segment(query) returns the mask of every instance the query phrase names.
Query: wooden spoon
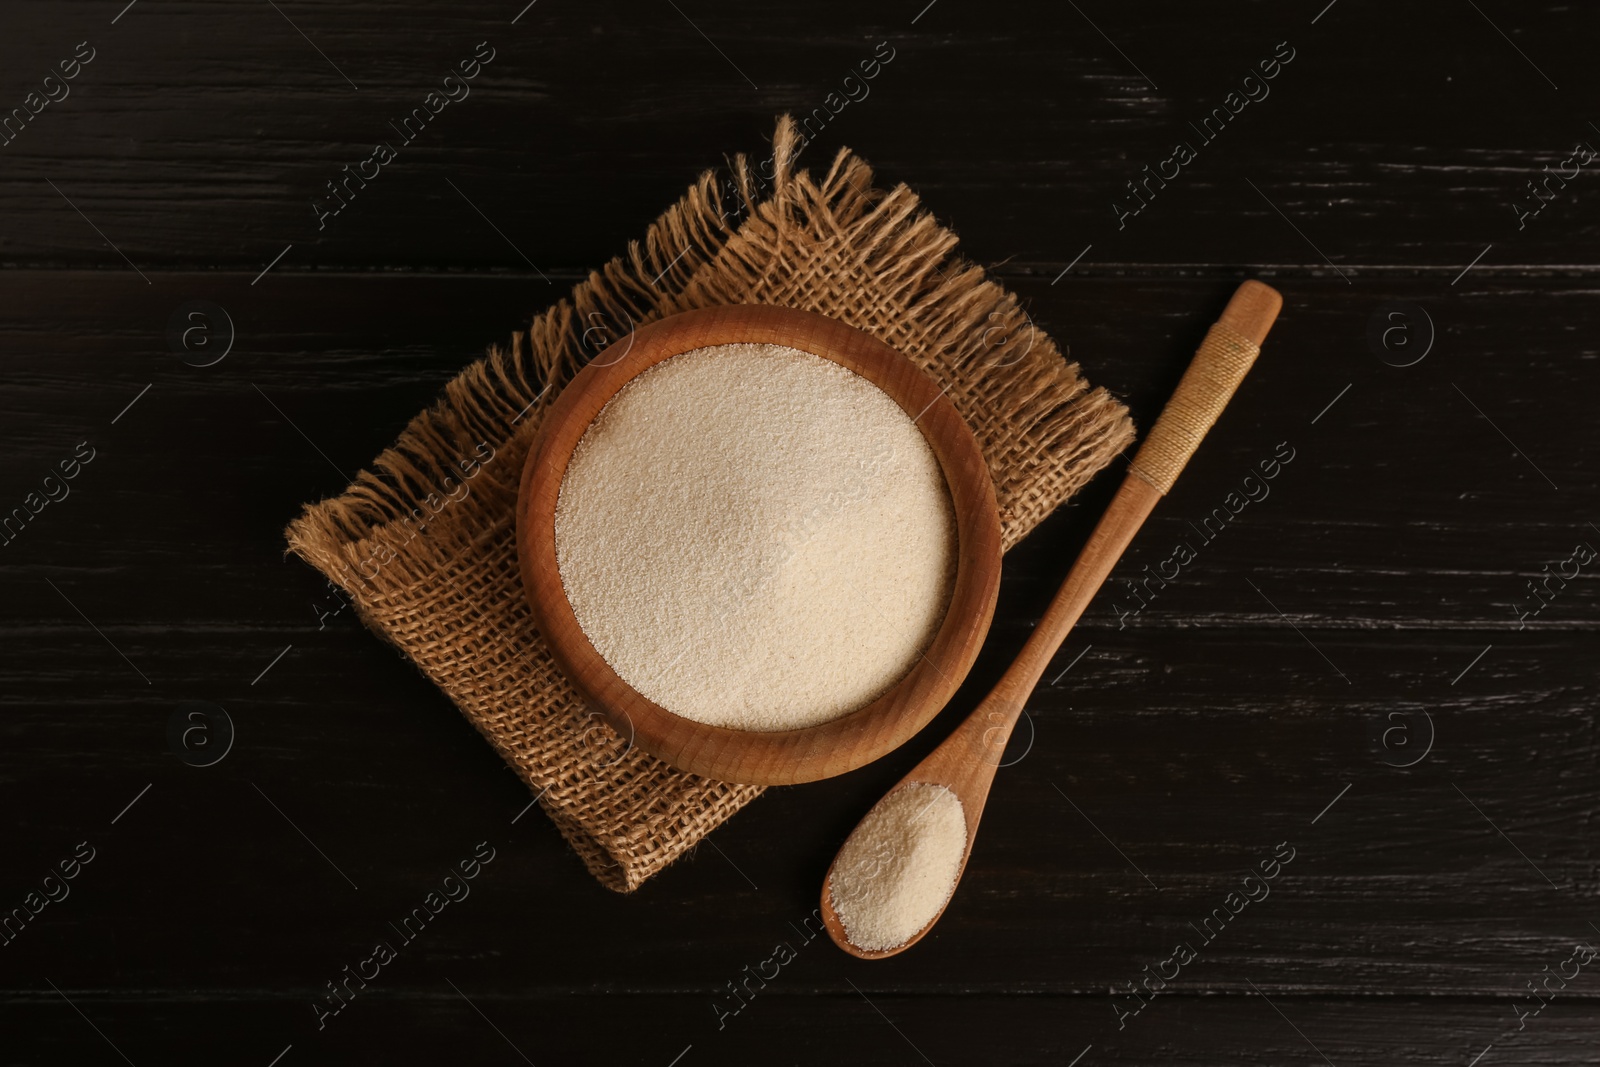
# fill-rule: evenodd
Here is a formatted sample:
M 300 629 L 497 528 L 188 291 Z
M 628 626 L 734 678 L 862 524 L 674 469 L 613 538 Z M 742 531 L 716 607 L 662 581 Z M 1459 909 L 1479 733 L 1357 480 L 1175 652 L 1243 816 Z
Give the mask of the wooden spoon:
M 1280 309 L 1283 299 L 1274 289 L 1250 280 L 1238 289 L 1196 353 L 1180 383 L 1133 460 L 1125 480 L 1024 647 L 992 691 L 961 725 L 890 792 L 914 783 L 942 784 L 961 800 L 966 824 L 966 845 L 956 875 L 957 884 L 964 871 L 991 785 L 1014 725 L 1046 667 L 1158 501 L 1166 493 L 1247 372 Z M 904 951 L 923 937 L 943 913 L 943 906 L 923 928 L 902 944 L 885 950 L 863 950 L 850 942 L 832 900 L 832 885 L 837 856 L 821 888 L 821 913 L 830 936 L 844 951 L 863 959 L 881 959 Z

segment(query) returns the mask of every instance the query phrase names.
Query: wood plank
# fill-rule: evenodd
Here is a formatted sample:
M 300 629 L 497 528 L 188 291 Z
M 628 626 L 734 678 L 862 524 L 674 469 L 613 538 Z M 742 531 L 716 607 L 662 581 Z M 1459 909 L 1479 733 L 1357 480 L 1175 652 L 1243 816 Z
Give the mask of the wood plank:
M 1493 998 L 1519 986 L 1565 943 L 1588 937 L 1587 887 L 1594 857 L 1592 669 L 1567 645 L 1549 643 L 1486 659 L 1458 686 L 1416 666 L 1441 655 L 1437 636 L 1398 634 L 1361 651 L 1316 638 L 1360 683 L 1345 687 L 1294 634 L 1199 631 L 1100 640 L 1057 685 L 1040 691 L 1018 736 L 1015 765 L 1002 771 L 961 894 L 933 936 L 907 956 L 881 964 L 885 982 L 927 994 L 1024 989 L 1095 996 L 1169 955 L 1281 841 L 1297 853 L 1268 898 L 1248 907 L 1183 978 L 1187 992 L 1240 989 L 1232 970 L 1292 967 L 1293 988 L 1329 996 L 1408 988 Z M 949 713 L 902 752 L 838 780 L 771 792 L 674 868 L 628 899 L 599 891 L 536 811 L 515 822 L 529 796 L 428 683 L 366 635 L 347 628 L 302 641 L 255 686 L 250 683 L 294 633 L 210 635 L 178 630 L 140 644 L 112 637 L 154 680 L 146 688 L 87 627 L 56 624 L 35 638 L 7 637 L 14 662 L 42 665 L 30 679 L 13 668 L 7 694 L 5 777 L 14 796 L 32 797 L 13 832 L 8 898 L 17 901 L 83 839 L 100 852 L 61 904 L 51 906 L 7 950 L 17 982 L 64 959 L 105 959 L 113 935 L 119 988 L 168 990 L 179 975 L 205 975 L 208 989 L 312 988 L 408 913 L 481 840 L 503 855 L 418 948 L 428 955 L 473 957 L 495 986 L 668 992 L 717 989 L 752 951 L 810 913 L 825 866 L 855 820 L 976 701 L 1004 655 L 996 648 Z M 239 735 L 227 759 L 213 768 L 182 767 L 167 750 L 165 726 L 180 699 L 216 700 L 230 712 Z M 214 910 L 231 943 L 220 955 L 210 927 L 187 918 Z M 828 947 L 820 975 L 852 974 L 847 958 Z M 531 901 L 568 918 L 551 925 L 528 921 Z M 1397 769 L 1425 744 L 1430 718 L 1437 740 L 1417 767 Z
M 14 1046 L 19 1063 L 51 1062 L 64 1053 L 77 1062 L 119 1062 L 108 1040 L 135 1062 L 213 1063 L 220 1053 L 264 1065 L 289 1048 L 280 1063 L 338 1064 L 382 1058 L 421 1062 L 541 1063 L 561 1054 L 583 1063 L 635 1063 L 677 1067 L 709 1063 L 994 1064 L 1091 1066 L 1106 1063 L 1285 1065 L 1382 1063 L 1466 1065 L 1488 1048 L 1480 1064 L 1550 1065 L 1588 1062 L 1593 1046 L 1592 1006 L 1582 997 L 1559 997 L 1519 1032 L 1508 1004 L 1435 997 L 1300 999 L 1258 979 L 1263 996 L 1162 997 L 1121 1032 L 1104 1004 L 1079 998 L 1019 995 L 936 998 L 896 995 L 859 976 L 854 990 L 842 981 L 825 996 L 790 995 L 778 988 L 813 962 L 804 953 L 719 1030 L 711 998 L 698 994 L 658 997 L 502 993 L 472 976 L 470 960 L 434 967 L 427 995 L 398 997 L 371 986 L 319 1032 L 307 1001 L 265 998 L 108 1000 L 94 990 L 68 991 L 92 1027 L 49 987 L 0 1008 L 9 1032 L 30 1025 Z
M 1594 347 L 1577 326 L 1596 313 L 1595 294 L 1582 280 L 1505 284 L 1492 278 L 1457 293 L 1428 280 L 1361 282 L 1274 276 L 1289 304 L 1263 356 L 1171 496 L 1162 503 L 1082 625 L 1092 629 L 1284 624 L 1274 605 L 1301 626 L 1374 632 L 1437 627 L 1485 632 L 1461 644 L 1467 657 L 1502 634 L 1594 627 L 1596 587 L 1585 581 L 1541 585 L 1550 606 L 1524 620 L 1536 601 L 1527 584 L 1559 569 L 1580 541 L 1600 545 L 1582 505 L 1600 486 L 1588 422 L 1600 385 L 1591 369 Z M 155 291 L 118 274 L 10 272 L 0 276 L 0 301 L 15 310 L 4 333 L 9 378 L 0 398 L 1 437 L 12 460 L 0 474 L 0 500 L 12 508 L 82 440 L 98 451 L 68 500 L 48 507 L 6 550 L 5 565 L 124 567 L 147 558 L 227 576 L 227 583 L 193 583 L 183 603 L 160 596 L 172 572 L 137 566 L 109 623 L 180 622 L 196 614 L 274 625 L 315 621 L 307 586 L 282 608 L 279 530 L 305 500 L 339 491 L 463 365 L 541 306 L 542 282 L 423 274 L 285 277 L 252 288 L 244 275 L 159 275 Z M 1091 380 L 1126 396 L 1141 427 L 1150 423 L 1232 284 L 1213 279 L 1073 279 L 1057 284 L 1009 276 L 1037 323 L 1080 361 Z M 1009 559 L 1004 578 L 1032 611 L 1040 610 L 1113 489 L 1111 471 Z M 227 308 L 239 334 L 232 353 L 214 368 L 189 367 L 166 349 L 167 318 L 191 299 L 209 299 Z M 1434 351 L 1413 367 L 1390 367 L 1367 347 L 1369 317 L 1394 300 L 1424 307 L 1435 323 Z M 1159 576 L 1184 542 L 1197 556 L 1163 587 Z M 1286 442 L 1295 457 L 1268 483 L 1258 476 Z M 244 551 L 258 566 L 232 569 Z M 1146 590 L 1148 608 L 1129 615 Z M 189 546 L 198 528 L 214 535 Z
M 1516 203 L 1534 203 L 1525 184 L 1562 165 L 1577 141 L 1600 139 L 1579 104 L 1597 88 L 1587 51 L 1596 14 L 1550 2 L 1482 12 L 1458 5 L 1247 5 L 1227 22 L 1175 0 L 1120 11 L 947 4 L 870 12 L 836 1 L 759 12 L 722 0 L 682 10 L 652 4 L 603 20 L 578 7 L 492 3 L 438 6 L 412 0 L 393 5 L 138 5 L 121 16 L 32 2 L 12 4 L 0 53 L 9 110 L 87 38 L 96 58 L 3 149 L 4 261 L 115 269 L 223 265 L 255 272 L 292 244 L 277 271 L 398 264 L 550 271 L 584 268 L 637 234 L 703 168 L 734 152 L 761 153 L 775 114 L 817 115 L 805 163 L 820 167 L 845 143 L 925 193 L 931 207 L 964 231 L 977 259 L 1034 265 L 1049 277 L 1085 252 L 1080 273 L 1131 263 L 1297 265 L 1370 277 L 1400 266 L 1446 280 L 1492 244 L 1479 270 L 1592 264 L 1598 221 L 1580 206 L 1589 174 L 1554 181 L 1540 215 L 1520 222 Z M 393 128 L 481 43 L 496 57 L 408 143 Z M 313 203 L 333 204 L 326 186 L 369 158 L 380 140 L 398 152 L 335 217 L 321 221 Z M 1148 209 L 1118 221 L 1145 166 L 1176 176 L 1147 186 Z M 1243 81 L 1278 54 L 1295 57 L 1268 82 Z M 871 81 L 844 83 L 861 63 L 892 52 Z M 1169 163 L 1178 140 L 1195 150 L 1190 164 Z

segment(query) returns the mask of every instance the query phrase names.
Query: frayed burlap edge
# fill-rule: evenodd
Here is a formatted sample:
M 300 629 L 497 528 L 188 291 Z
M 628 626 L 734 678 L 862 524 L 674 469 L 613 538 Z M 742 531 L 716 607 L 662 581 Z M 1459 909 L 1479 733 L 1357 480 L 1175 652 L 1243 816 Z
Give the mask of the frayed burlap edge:
M 722 182 L 709 170 L 627 250 L 458 376 L 342 494 L 309 506 L 286 530 L 290 549 L 347 590 L 365 624 L 400 648 L 444 691 L 536 794 L 538 802 L 595 877 L 612 890 L 632 891 L 762 791 L 687 775 L 635 750 L 587 713 L 532 626 L 517 574 L 512 515 L 521 469 L 533 437 L 556 393 L 598 350 L 633 327 L 689 308 L 734 303 L 778 303 L 834 315 L 899 348 L 938 380 L 979 438 L 995 483 L 1008 549 L 1132 441 L 1132 426 L 1120 402 L 1088 384 L 1026 316 L 1014 296 L 954 254 L 958 239 L 924 211 L 909 188 L 875 189 L 869 166 L 842 149 L 820 183 L 791 166 L 802 142 L 787 116 L 778 121 L 772 156 L 757 167 L 739 155 Z

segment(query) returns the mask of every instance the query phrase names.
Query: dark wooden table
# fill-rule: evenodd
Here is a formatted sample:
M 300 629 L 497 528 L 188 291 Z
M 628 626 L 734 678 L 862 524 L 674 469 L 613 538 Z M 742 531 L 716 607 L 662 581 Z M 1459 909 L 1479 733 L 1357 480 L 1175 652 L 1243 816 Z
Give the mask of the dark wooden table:
M 947 0 L 769 6 L 695 0 L 610 6 L 554 0 L 428 4 L 16 0 L 0 11 L 0 109 L 17 108 L 0 149 L 0 511 L 55 495 L 0 545 L 0 791 L 7 813 L 0 909 L 24 908 L 0 943 L 0 1062 L 27 1063 L 891 1064 L 1593 1064 L 1600 1038 L 1600 939 L 1596 681 L 1600 175 L 1575 144 L 1599 145 L 1594 10 L 1552 3 L 1018 4 Z M 1287 297 L 1267 354 L 1060 655 L 999 778 L 965 883 L 935 934 L 907 955 L 869 965 L 797 934 L 835 847 L 871 801 L 943 735 L 1013 655 L 1111 492 L 1109 474 L 1010 556 L 991 644 L 954 707 L 908 749 L 841 779 L 771 792 L 634 896 L 601 890 L 528 803 L 528 793 L 435 688 L 332 602 L 319 575 L 283 555 L 281 529 L 304 501 L 337 492 L 456 371 L 626 244 L 708 164 L 762 148 L 777 112 L 813 113 L 835 92 L 857 96 L 823 124 L 804 161 L 820 166 L 844 143 L 914 188 L 1086 369 L 1148 423 L 1238 278 L 1262 276 Z M 313 1005 L 395 922 L 486 840 L 495 858 L 451 907 L 320 1031 Z M 327 188 L 473 53 L 492 54 L 469 86 L 334 216 Z M 168 742 L 173 716 L 221 707 L 236 733 L 220 763 L 186 766 Z M 1294 457 L 1210 539 L 1197 529 L 1263 459 Z M 1187 537 L 1198 555 L 1139 612 L 1127 589 Z M 730 992 L 782 942 L 797 956 L 736 1014 Z M 1228 906 L 1246 871 L 1291 851 L 1265 898 Z M 867 86 L 844 80 L 882 41 L 894 57 Z M 186 352 L 180 308 L 209 305 Z M 1171 980 L 1148 1000 L 1129 990 L 1158 972 Z

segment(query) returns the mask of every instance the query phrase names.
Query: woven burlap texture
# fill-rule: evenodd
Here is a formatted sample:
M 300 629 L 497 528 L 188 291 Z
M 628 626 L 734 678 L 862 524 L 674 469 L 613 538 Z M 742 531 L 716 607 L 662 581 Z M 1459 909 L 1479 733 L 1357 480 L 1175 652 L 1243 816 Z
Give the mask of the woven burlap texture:
M 442 689 L 525 782 L 591 873 L 610 889 L 631 892 L 761 793 L 761 788 L 718 782 L 681 772 L 635 749 L 592 715 L 555 665 L 532 622 L 519 577 L 513 515 L 522 467 L 542 419 L 560 388 L 601 349 L 633 326 L 696 307 L 746 303 L 784 305 L 826 314 L 865 330 L 907 355 L 942 385 L 975 434 L 993 476 L 1008 550 L 1132 441 L 1132 428 L 1124 407 L 1102 389 L 1092 388 L 1028 319 L 1015 297 L 956 254 L 957 238 L 931 218 L 908 188 L 876 189 L 868 165 L 842 149 L 820 182 L 791 165 L 803 143 L 788 117 L 778 120 L 771 157 L 759 165 L 737 156 L 723 176 L 709 170 L 630 247 L 533 320 L 529 329 L 466 368 L 340 496 L 307 506 L 286 531 L 290 549 L 346 590 L 366 625 L 399 648 Z

